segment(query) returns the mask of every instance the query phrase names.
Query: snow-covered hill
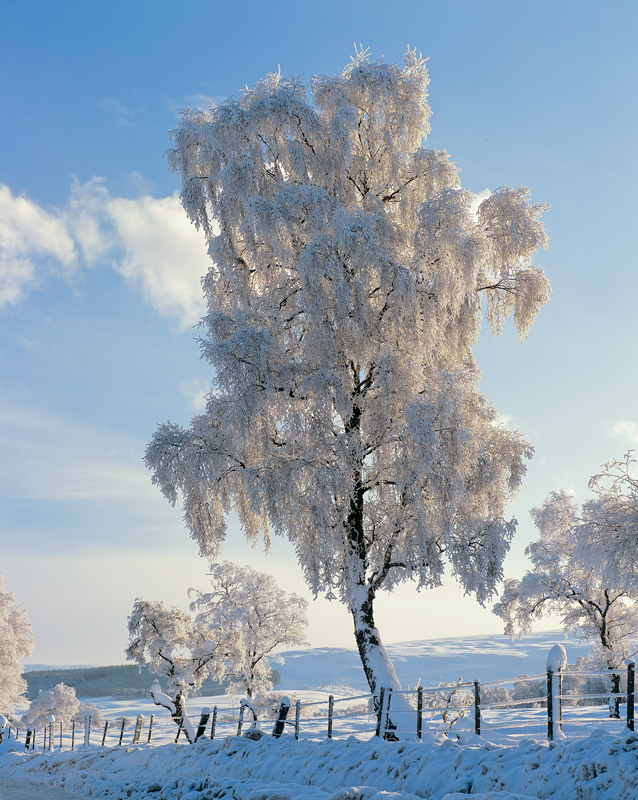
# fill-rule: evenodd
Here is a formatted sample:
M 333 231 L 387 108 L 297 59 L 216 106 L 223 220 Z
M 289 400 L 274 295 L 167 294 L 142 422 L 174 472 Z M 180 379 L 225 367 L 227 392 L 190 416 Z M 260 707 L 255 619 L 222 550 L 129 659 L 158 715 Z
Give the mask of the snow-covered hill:
M 485 635 L 416 641 L 387 645 L 388 650 L 403 686 L 414 686 L 420 678 L 422 686 L 436 686 L 441 683 L 460 679 L 486 681 L 513 678 L 523 674 L 536 674 L 544 672 L 548 652 L 554 644 L 561 643 L 566 649 L 569 663 L 574 664 L 578 656 L 585 655 L 588 648 L 575 638 L 565 639 L 560 630 L 530 634 L 520 639 L 511 640 L 501 635 Z M 285 664 L 276 666 L 281 675 L 281 687 L 285 689 L 311 689 L 327 686 L 347 686 L 367 692 L 367 685 L 358 654 L 354 649 L 334 648 L 315 648 L 283 652 Z

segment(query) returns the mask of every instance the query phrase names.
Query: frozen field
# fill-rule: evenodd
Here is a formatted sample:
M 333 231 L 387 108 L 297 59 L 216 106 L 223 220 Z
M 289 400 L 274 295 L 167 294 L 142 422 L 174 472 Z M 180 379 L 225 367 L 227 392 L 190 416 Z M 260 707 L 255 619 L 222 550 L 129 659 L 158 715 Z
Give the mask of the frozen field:
M 6 741 L 0 746 L 0 800 L 68 800 L 91 797 L 169 800 L 390 800 L 400 798 L 503 800 L 634 800 L 638 795 L 638 736 L 626 728 L 623 721 L 609 721 L 606 708 L 564 708 L 564 733 L 548 743 L 545 708 L 503 709 L 483 713 L 481 737 L 475 736 L 471 716 L 456 723 L 449 737 L 440 730 L 441 719 L 425 717 L 422 742 L 413 735 L 400 742 L 383 742 L 373 736 L 376 717 L 366 709 L 368 701 L 350 651 L 328 650 L 288 653 L 280 687 L 302 702 L 298 741 L 290 725 L 280 740 L 267 735 L 256 741 L 237 736 L 237 699 L 224 696 L 191 698 L 188 710 L 195 724 L 202 706 L 218 709 L 215 739 L 210 741 L 210 724 L 205 737 L 193 745 L 174 740 L 177 729 L 166 712 L 146 700 L 93 699 L 109 722 L 105 747 L 101 746 L 102 729 L 92 730 L 90 747 L 85 747 L 80 735 L 72 752 L 66 736 L 61 751 L 57 740 L 53 751 L 25 751 L 22 742 Z M 449 680 L 465 675 L 487 680 L 503 680 L 519 674 L 542 673 L 549 647 L 560 638 L 555 635 L 541 634 L 514 644 L 485 637 L 396 645 L 392 649 L 403 682 L 413 685 L 423 675 Z M 330 693 L 337 699 L 332 739 L 327 739 L 327 703 Z M 145 717 L 139 745 L 131 744 L 136 715 Z M 570 663 L 582 651 L 567 641 Z M 146 743 L 151 713 L 155 715 L 151 746 Z M 126 718 L 122 744 L 118 746 L 122 718 Z M 262 723 L 265 733 L 272 731 L 271 721 Z M 36 792 L 43 780 L 47 790 Z

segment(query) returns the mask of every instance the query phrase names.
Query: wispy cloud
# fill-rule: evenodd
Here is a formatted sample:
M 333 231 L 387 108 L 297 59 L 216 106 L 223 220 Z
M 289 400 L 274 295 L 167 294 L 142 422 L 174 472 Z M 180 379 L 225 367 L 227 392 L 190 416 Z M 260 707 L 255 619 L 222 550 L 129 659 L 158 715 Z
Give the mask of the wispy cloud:
M 618 438 L 622 438 L 631 445 L 638 445 L 638 423 L 622 420 L 616 422 L 610 426 L 610 432 L 613 437 Z
M 113 118 L 116 124 L 124 126 L 132 126 L 134 123 L 135 112 L 132 111 L 118 99 L 113 97 L 108 97 L 100 101 L 99 106 Z
M 180 392 L 189 399 L 192 408 L 196 411 L 200 412 L 204 410 L 206 406 L 206 398 L 210 391 L 210 385 L 206 385 L 202 382 L 198 380 L 194 380 L 187 383 L 180 384 Z
M 1 494 L 14 498 L 70 501 L 81 500 L 147 499 L 153 491 L 148 473 L 142 464 L 139 453 L 125 441 L 114 442 L 113 434 L 83 427 L 68 421 L 38 411 L 0 406 L 0 445 L 3 455 L 0 471 Z
M 180 109 L 193 108 L 200 108 L 206 110 L 210 108 L 211 104 L 217 105 L 223 102 L 226 98 L 222 96 L 210 96 L 203 94 L 191 94 L 178 99 L 172 98 L 165 98 L 164 103 L 164 108 L 178 118 Z

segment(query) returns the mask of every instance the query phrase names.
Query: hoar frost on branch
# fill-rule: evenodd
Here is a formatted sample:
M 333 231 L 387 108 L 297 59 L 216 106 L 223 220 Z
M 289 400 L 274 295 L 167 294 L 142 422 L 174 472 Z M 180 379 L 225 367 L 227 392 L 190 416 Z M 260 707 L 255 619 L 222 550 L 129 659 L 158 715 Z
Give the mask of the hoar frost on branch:
M 249 697 L 272 689 L 272 663 L 283 663 L 283 658 L 275 650 L 279 647 L 305 644 L 306 614 L 307 601 L 294 593 L 286 594 L 271 575 L 227 562 L 212 566 L 210 573 L 212 592 L 191 591 L 191 611 L 196 612 L 196 624 L 206 626 L 213 632 L 218 631 L 232 634 L 234 643 L 232 657 L 226 663 L 225 677 L 231 679 L 229 692 L 243 692 Z
M 271 575 L 226 562 L 213 566 L 210 572 L 212 591 L 206 592 L 190 589 L 192 615 L 178 608 L 165 608 L 163 603 L 137 599 L 128 623 L 129 645 L 126 651 L 127 658 L 148 667 L 151 672 L 167 680 L 170 696 L 163 692 L 158 682 L 153 685 L 151 693 L 155 703 L 166 708 L 178 725 L 184 724 L 187 737 L 192 740 L 195 733 L 188 726 L 185 703 L 188 695 L 200 688 L 205 678 L 210 677 L 218 681 L 230 680 L 229 692 L 245 692 L 249 697 L 272 688 L 272 663 L 284 661 L 275 648 L 303 644 L 307 621 L 305 611 L 308 602 L 293 593 L 286 594 Z
M 87 714 L 91 715 L 92 725 L 98 724 L 102 719 L 101 711 L 93 704 L 82 702 L 77 698 L 75 688 L 60 683 L 48 691 L 40 691 L 37 697 L 32 700 L 22 718 L 21 724 L 33 729 L 40 729 L 49 721 L 49 717 L 53 714 L 57 726 L 69 727 L 73 721 L 84 721 Z
M 26 682 L 22 676 L 23 669 L 22 660 L 30 656 L 33 650 L 34 640 L 31 625 L 24 609 L 16 602 L 13 594 L 5 591 L 4 578 L 0 573 L 0 714 L 10 716 L 17 705 L 24 701 L 24 694 L 27 688 Z
M 479 373 L 473 354 L 484 314 L 496 334 L 511 314 L 522 339 L 550 295 L 548 281 L 529 261 L 546 239 L 539 216 L 544 208 L 530 202 L 527 189 L 499 188 L 472 214 L 470 194 L 461 188 L 457 169 L 446 153 L 421 146 L 429 130 L 426 62 L 409 50 L 402 66 L 371 60 L 362 52 L 338 75 L 313 77 L 311 102 L 301 79 L 274 74 L 209 111 L 187 110 L 173 136 L 168 163 L 182 178 L 182 200 L 189 217 L 207 235 L 212 267 L 202 281 L 209 307 L 200 348 L 215 372 L 206 410 L 185 429 L 169 423 L 159 426 L 145 454 L 153 479 L 172 503 L 182 494 L 186 522 L 204 557 L 215 560 L 226 536 L 226 515 L 234 509 L 249 540 L 270 546 L 272 532 L 290 538 L 311 591 L 339 596 L 353 616 L 356 640 L 371 690 L 400 686 L 374 623 L 373 606 L 376 593 L 412 578 L 419 588 L 440 585 L 446 561 L 463 588 L 483 601 L 493 593 L 516 523 L 504 518 L 506 502 L 519 486 L 532 448 L 517 434 L 498 424 L 496 409 L 478 392 Z
M 175 607 L 166 609 L 163 602 L 149 601 L 138 598 L 134 604 L 132 613 L 128 620 L 129 644 L 125 652 L 128 659 L 147 666 L 152 673 L 166 678 L 171 696 L 162 692 L 157 681 L 153 686 L 151 692 L 154 702 L 168 710 L 176 724 L 181 725 L 186 719 L 186 699 L 190 693 L 198 690 L 206 677 L 221 678 L 224 672 L 223 661 L 232 642 L 221 639 L 213 640 L 210 629 L 197 623 L 187 612 Z M 193 741 L 193 732 L 186 726 L 185 732 L 189 740 Z
M 583 525 L 588 513 L 588 504 L 583 505 L 583 516 L 571 497 L 565 491 L 552 493 L 542 506 L 531 510 L 532 517 L 542 537 L 528 546 L 525 551 L 533 566 L 521 580 L 507 580 L 501 598 L 492 610 L 505 621 L 505 633 L 511 637 L 518 631 L 521 635 L 530 632 L 533 622 L 548 614 L 559 614 L 565 634 L 577 631 L 582 640 L 590 642 L 593 646 L 592 661 L 597 668 L 616 669 L 622 666 L 624 660 L 635 653 L 638 630 L 638 618 L 636 604 L 622 587 L 616 587 L 606 582 L 599 563 L 595 565 L 584 563 L 575 555 L 583 534 Z
M 597 567 L 610 585 L 627 589 L 634 597 L 638 596 L 638 480 L 636 473 L 636 461 L 632 451 L 628 451 L 622 459 L 614 459 L 604 464 L 599 473 L 590 478 L 589 487 L 596 497 L 583 503 L 582 521 L 576 552 L 585 562 Z

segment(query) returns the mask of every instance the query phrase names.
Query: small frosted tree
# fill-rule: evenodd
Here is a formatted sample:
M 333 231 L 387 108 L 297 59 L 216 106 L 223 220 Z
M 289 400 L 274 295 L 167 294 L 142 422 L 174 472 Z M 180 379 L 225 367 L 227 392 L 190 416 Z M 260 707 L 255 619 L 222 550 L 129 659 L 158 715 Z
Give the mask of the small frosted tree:
M 638 615 L 635 601 L 621 588 L 614 588 L 605 581 L 599 566 L 588 565 L 576 558 L 574 551 L 582 531 L 582 520 L 577 506 L 566 492 L 552 492 L 541 508 L 532 509 L 531 514 L 541 536 L 527 547 L 526 553 L 533 566 L 521 580 L 506 580 L 502 596 L 493 610 L 505 623 L 505 634 L 511 637 L 517 632 L 521 634 L 530 632 L 534 621 L 548 614 L 559 614 L 564 633 L 577 632 L 581 639 L 592 644 L 592 662 L 598 667 L 614 670 L 620 667 L 624 660 L 635 653 L 638 634 Z
M 208 308 L 201 347 L 215 374 L 206 409 L 186 430 L 169 423 L 159 426 L 145 455 L 153 480 L 173 504 L 182 494 L 186 522 L 204 557 L 216 561 L 226 534 L 226 515 L 234 509 L 249 540 L 270 546 L 272 532 L 290 538 L 311 591 L 339 597 L 352 614 L 355 637 L 370 688 L 401 688 L 375 625 L 373 604 L 378 593 L 410 579 L 420 588 L 440 585 L 446 562 L 464 590 L 483 602 L 494 592 L 516 523 L 504 517 L 508 499 L 518 488 L 533 449 L 517 434 L 499 425 L 497 412 L 478 391 L 479 372 L 473 354 L 484 314 L 496 334 L 510 314 L 523 339 L 549 296 L 548 281 L 529 261 L 546 239 L 540 219 L 542 208 L 530 202 L 527 189 L 498 189 L 472 213 L 472 196 L 461 187 L 457 169 L 446 153 L 422 146 L 429 129 L 426 61 L 408 50 L 402 66 L 372 60 L 360 52 L 339 75 L 313 77 L 310 101 L 301 78 L 269 74 L 256 86 L 208 111 L 186 110 L 173 137 L 168 163 L 182 178 L 182 200 L 189 217 L 208 239 L 211 267 L 203 282 Z
M 638 479 L 633 451 L 628 451 L 622 459 L 611 460 L 603 465 L 600 472 L 590 479 L 589 486 L 595 496 L 583 504 L 576 553 L 584 562 L 594 566 L 603 574 L 606 582 L 610 585 L 628 590 L 634 597 L 638 596 Z
M 34 639 L 30 622 L 25 611 L 15 600 L 13 594 L 5 591 L 4 578 L 0 573 L 0 714 L 11 715 L 15 707 L 24 701 L 24 696 L 27 686 L 22 676 L 23 669 L 22 660 L 31 655 L 33 649 Z
M 186 717 L 186 700 L 189 694 L 199 689 L 206 677 L 221 678 L 224 673 L 224 658 L 232 645 L 223 632 L 217 632 L 213 640 L 210 628 L 194 621 L 191 615 L 177 607 L 165 608 L 163 602 L 151 602 L 137 598 L 128 621 L 129 644 L 126 650 L 127 658 L 148 667 L 151 673 L 166 679 L 170 696 L 162 691 L 158 681 L 153 684 L 151 694 L 155 703 L 167 709 L 177 725 L 182 725 L 189 740 L 193 741 L 194 733 Z
M 22 718 L 22 724 L 33 729 L 42 728 L 48 721 L 51 714 L 55 717 L 56 724 L 68 728 L 73 721 L 83 721 L 87 713 L 91 715 L 93 725 L 102 721 L 102 714 L 95 705 L 81 702 L 77 697 L 75 689 L 59 682 L 53 689 L 46 691 L 40 691 L 38 695 L 30 704 Z
M 304 638 L 307 625 L 306 608 L 308 602 L 294 593 L 286 594 L 271 575 L 249 568 L 227 562 L 211 567 L 212 592 L 191 591 L 191 610 L 196 612 L 195 624 L 208 627 L 212 635 L 216 631 L 234 632 L 235 636 L 232 656 L 227 662 L 226 677 L 231 679 L 230 692 L 242 692 L 252 698 L 256 693 L 272 690 L 272 663 L 283 663 L 283 659 L 275 650 L 280 647 L 305 644 Z

